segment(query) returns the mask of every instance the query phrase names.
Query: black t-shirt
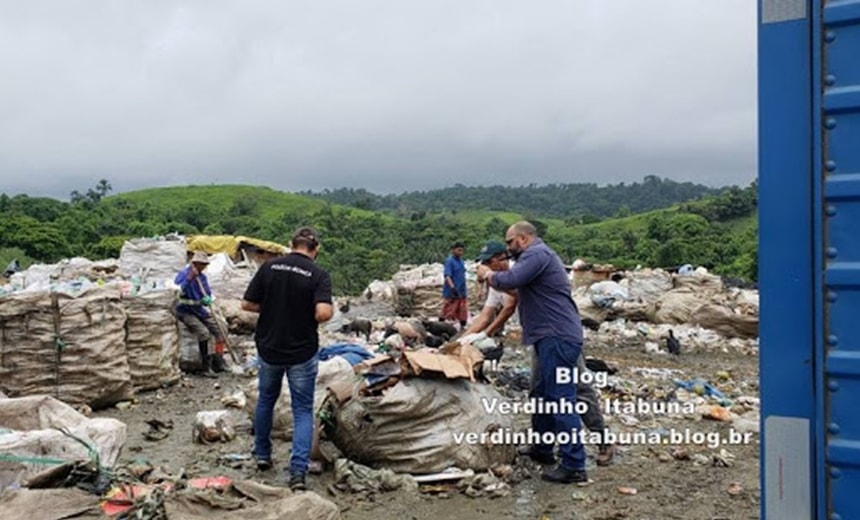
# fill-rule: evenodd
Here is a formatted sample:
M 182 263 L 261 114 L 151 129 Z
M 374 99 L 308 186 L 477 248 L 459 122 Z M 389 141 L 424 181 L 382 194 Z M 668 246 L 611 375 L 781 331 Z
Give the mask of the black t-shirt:
M 277 365 L 291 365 L 303 363 L 315 355 L 319 347 L 318 324 L 315 318 L 315 307 L 317 303 L 332 303 L 332 291 L 330 275 L 307 256 L 299 253 L 292 253 L 284 257 L 271 260 L 260 267 L 245 291 L 244 300 L 262 305 L 256 329 L 255 338 L 259 356 L 267 363 Z

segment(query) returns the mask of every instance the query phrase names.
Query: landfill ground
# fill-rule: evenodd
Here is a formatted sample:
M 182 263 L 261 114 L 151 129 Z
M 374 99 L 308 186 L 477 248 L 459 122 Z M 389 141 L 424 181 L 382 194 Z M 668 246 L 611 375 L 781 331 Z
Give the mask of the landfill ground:
M 611 467 L 597 467 L 592 460 L 597 448 L 589 447 L 589 482 L 587 486 L 541 482 L 539 466 L 519 458 L 512 466 L 527 478 L 512 482 L 499 497 L 480 496 L 472 498 L 455 489 L 431 492 L 397 491 L 376 494 L 341 492 L 334 487 L 332 470 L 309 477 L 309 488 L 339 505 L 344 519 L 483 519 L 520 518 L 537 519 L 644 520 L 648 519 L 739 520 L 759 518 L 759 436 L 755 432 L 750 443 L 712 447 L 703 445 L 637 444 L 622 446 Z M 237 422 L 237 437 L 230 442 L 205 445 L 192 442 L 192 424 L 198 411 L 224 409 L 220 398 L 242 388 L 252 379 L 248 376 L 224 373 L 217 380 L 185 375 L 176 386 L 140 394 L 137 402 L 128 407 L 96 411 L 95 416 L 116 418 L 128 424 L 128 437 L 119 464 L 143 460 L 174 475 L 183 470 L 188 476 L 225 476 L 255 479 L 284 486 L 283 466 L 289 457 L 289 443 L 275 440 L 275 469 L 260 474 L 249 456 L 253 445 L 249 417 L 239 409 L 230 409 Z M 674 387 L 665 370 L 678 370 L 671 377 L 710 380 L 730 397 L 742 395 L 758 397 L 758 357 L 736 352 L 688 352 L 677 358 L 628 345 L 621 347 L 586 347 L 586 354 L 618 367 L 617 377 L 642 396 L 659 395 Z M 637 422 L 620 415 L 606 415 L 607 424 L 612 431 L 650 431 L 672 429 L 703 433 L 718 432 L 727 437 L 731 423 L 702 419 L 700 414 L 681 413 L 656 416 L 636 415 Z M 174 423 L 166 438 L 154 442 L 145 438 L 150 418 Z M 504 357 L 510 362 L 524 366 L 525 353 L 518 347 Z M 654 378 L 640 368 L 658 369 Z M 526 424 L 528 418 L 519 416 L 518 423 Z

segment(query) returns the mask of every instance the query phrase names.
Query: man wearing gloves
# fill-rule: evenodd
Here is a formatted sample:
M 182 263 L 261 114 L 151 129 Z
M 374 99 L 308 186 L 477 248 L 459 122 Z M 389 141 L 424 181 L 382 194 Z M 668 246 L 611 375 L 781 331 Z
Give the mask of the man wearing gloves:
M 515 265 L 507 271 L 496 271 L 483 264 L 477 267 L 478 278 L 486 281 L 489 286 L 502 291 L 517 290 L 519 315 L 523 331 L 523 343 L 533 345 L 538 359 L 538 367 L 533 392 L 536 398 L 548 403 L 561 402 L 575 403 L 577 399 L 577 386 L 558 377 L 558 368 L 572 369 L 577 366 L 583 344 L 583 334 L 579 312 L 572 298 L 569 278 L 558 255 L 539 238 L 535 226 L 527 221 L 519 221 L 507 229 L 505 240 L 508 251 L 517 260 Z M 585 468 L 586 454 L 578 434 L 583 426 L 577 413 L 560 412 L 547 414 L 535 414 L 533 427 L 544 439 L 546 434 L 553 438 L 563 432 L 571 434 L 570 442 L 560 443 L 561 462 L 558 466 L 541 474 L 544 480 L 562 483 L 580 483 L 588 480 Z M 542 442 L 531 447 L 528 454 L 535 460 L 554 461 L 553 443 Z
M 197 337 L 202 367 L 203 376 L 215 377 L 214 372 L 222 372 L 225 368 L 223 356 L 225 338 L 223 338 L 213 316 L 208 309 L 213 302 L 211 289 L 204 271 L 210 262 L 208 256 L 205 252 L 199 251 L 194 253 L 188 266 L 178 273 L 174 281 L 180 287 L 180 298 L 176 308 L 177 317 Z M 215 354 L 209 354 L 209 341 L 214 335 L 216 339 Z

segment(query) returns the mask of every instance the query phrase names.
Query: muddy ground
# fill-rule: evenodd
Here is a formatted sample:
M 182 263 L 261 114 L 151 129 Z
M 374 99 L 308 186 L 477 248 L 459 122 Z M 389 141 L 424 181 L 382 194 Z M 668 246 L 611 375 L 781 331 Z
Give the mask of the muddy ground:
M 387 518 L 422 519 L 490 519 L 513 518 L 536 519 L 644 520 L 671 519 L 700 520 L 739 520 L 759 518 L 759 441 L 757 433 L 750 444 L 715 448 L 693 445 L 678 446 L 637 444 L 622 447 L 612 466 L 599 468 L 593 464 L 594 447 L 589 447 L 589 475 L 593 482 L 586 486 L 552 484 L 540 481 L 540 468 L 520 459 L 515 465 L 526 465 L 528 478 L 511 484 L 509 496 L 471 498 L 459 492 L 437 494 L 397 491 L 370 496 L 331 492 L 333 472 L 309 476 L 309 488 L 340 505 L 344 519 L 372 520 Z M 222 457 L 231 455 L 248 456 L 251 451 L 250 419 L 239 410 L 231 409 L 238 422 L 238 436 L 229 443 L 203 445 L 192 442 L 192 422 L 197 411 L 223 409 L 220 398 L 241 388 L 251 380 L 247 376 L 224 374 L 217 380 L 186 375 L 177 386 L 139 395 L 139 401 L 127 409 L 107 409 L 93 415 L 120 419 L 128 425 L 128 439 L 119 463 L 142 459 L 173 474 L 183 470 L 190 476 L 223 475 L 256 479 L 269 483 L 284 484 L 284 477 L 278 469 L 259 474 L 251 460 L 229 461 Z M 639 387 L 671 388 L 671 380 L 643 378 L 637 367 L 680 370 L 683 377 L 713 380 L 719 371 L 728 372 L 739 394 L 757 396 L 758 357 L 720 353 L 686 353 L 678 359 L 629 346 L 588 348 L 587 354 L 619 366 L 619 378 L 635 381 Z M 727 432 L 732 425 L 683 414 L 653 418 L 638 416 L 640 422 L 633 427 L 623 424 L 624 417 L 606 416 L 608 426 L 614 430 L 633 431 L 660 428 L 688 429 L 693 432 Z M 174 426 L 165 440 L 150 441 L 144 438 L 149 418 L 173 422 Z M 288 461 L 289 443 L 275 441 L 276 468 Z M 722 448 L 731 454 L 728 468 L 712 461 Z M 634 488 L 637 494 L 622 494 L 618 487 Z M 523 353 L 508 357 L 522 364 Z M 687 458 L 677 448 L 684 448 Z

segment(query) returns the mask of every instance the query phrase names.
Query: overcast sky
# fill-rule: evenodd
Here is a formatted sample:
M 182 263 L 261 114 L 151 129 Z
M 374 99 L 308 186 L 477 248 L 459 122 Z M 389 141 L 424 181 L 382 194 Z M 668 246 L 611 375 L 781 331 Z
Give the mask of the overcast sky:
M 70 190 L 91 188 L 101 177 L 110 180 L 115 192 L 163 185 L 225 183 L 261 184 L 285 191 L 349 186 L 384 192 L 466 185 L 638 181 L 648 174 L 718 186 L 750 183 L 756 171 L 756 3 L 751 0 L 539 0 L 236 1 L 0 0 L 0 192 L 67 197 Z

